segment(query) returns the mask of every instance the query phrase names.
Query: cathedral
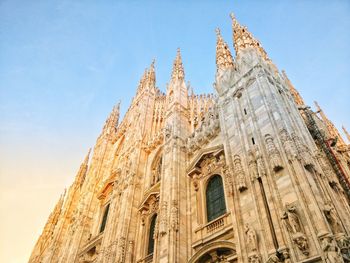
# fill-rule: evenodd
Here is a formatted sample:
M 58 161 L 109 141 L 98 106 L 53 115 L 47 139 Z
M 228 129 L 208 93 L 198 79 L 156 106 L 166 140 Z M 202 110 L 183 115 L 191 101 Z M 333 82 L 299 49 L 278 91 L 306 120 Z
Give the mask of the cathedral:
M 285 73 L 278 70 L 260 43 L 245 26 L 241 25 L 232 13 L 232 29 L 235 57 L 217 28 L 216 33 L 216 67 L 214 93 L 197 95 L 186 81 L 180 50 L 176 54 L 169 83 L 164 94 L 156 85 L 156 73 L 154 61 L 145 71 L 139 82 L 136 93 L 123 119 L 119 120 L 119 102 L 113 109 L 106 121 L 90 156 L 90 151 L 81 165 L 73 183 L 57 202 L 31 254 L 29 263 L 177 263 L 236 262 L 240 263 L 291 262 L 326 262 L 333 263 L 350 262 L 350 144 L 350 136 L 344 128 L 345 140 L 317 103 L 314 110 L 306 104 Z

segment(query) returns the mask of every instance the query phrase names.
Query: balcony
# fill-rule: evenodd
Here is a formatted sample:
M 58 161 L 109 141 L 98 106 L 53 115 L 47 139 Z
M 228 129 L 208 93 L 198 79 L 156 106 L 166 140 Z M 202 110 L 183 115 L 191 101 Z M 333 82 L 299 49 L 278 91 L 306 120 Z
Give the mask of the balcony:
M 227 213 L 223 215 L 208 223 L 204 225 L 199 226 L 194 232 L 195 232 L 195 238 L 192 247 L 195 248 L 199 246 L 209 242 L 219 237 L 220 236 L 225 235 L 230 233 L 233 237 L 233 231 L 232 224 L 231 220 L 230 213 Z

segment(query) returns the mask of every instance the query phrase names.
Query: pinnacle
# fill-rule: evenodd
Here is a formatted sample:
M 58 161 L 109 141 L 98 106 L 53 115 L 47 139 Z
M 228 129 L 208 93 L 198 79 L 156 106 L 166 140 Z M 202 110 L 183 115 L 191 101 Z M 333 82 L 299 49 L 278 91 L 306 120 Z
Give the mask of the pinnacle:
M 266 52 L 262 47 L 259 41 L 253 37 L 253 35 L 248 31 L 247 27 L 243 26 L 240 25 L 233 13 L 231 13 L 230 16 L 232 20 L 233 38 L 234 47 L 237 55 L 243 50 L 246 48 L 251 47 L 257 49 L 264 59 L 269 60 L 269 59 Z
M 180 80 L 184 80 L 184 70 L 182 62 L 181 53 L 180 48 L 177 49 L 177 54 L 173 64 L 172 75 L 171 79 L 173 80 L 171 81 Z
M 221 69 L 225 69 L 233 67 L 233 59 L 231 53 L 227 44 L 223 39 L 219 28 L 216 28 L 217 41 L 216 48 L 216 63 L 218 68 Z

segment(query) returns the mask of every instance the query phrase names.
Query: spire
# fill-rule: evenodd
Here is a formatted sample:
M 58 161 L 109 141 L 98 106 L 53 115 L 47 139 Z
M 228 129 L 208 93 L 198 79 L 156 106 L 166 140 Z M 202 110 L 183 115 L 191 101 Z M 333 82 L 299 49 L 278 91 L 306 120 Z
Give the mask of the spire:
M 147 76 L 147 82 L 152 85 L 156 84 L 155 83 L 156 78 L 155 77 L 155 60 L 154 58 L 150 66 Z
M 342 128 L 347 138 L 349 143 L 350 143 L 350 135 L 344 126 L 342 126 Z
M 321 117 L 327 128 L 329 134 L 333 139 L 337 140 L 337 146 L 343 147 L 342 146 L 346 145 L 344 141 L 336 127 L 334 125 L 327 117 L 317 102 L 318 101 L 314 101 L 314 103 L 317 109 L 317 113 L 319 113 Z
M 179 81 L 184 80 L 184 70 L 181 57 L 180 48 L 177 49 L 177 54 L 173 64 L 172 74 L 171 79 L 172 81 L 181 80 Z
M 228 68 L 232 68 L 234 64 L 233 61 L 233 59 L 231 53 L 227 44 L 223 39 L 221 35 L 220 30 L 218 27 L 216 30 L 217 39 L 216 48 L 216 60 L 217 68 L 223 70 Z
M 111 113 L 107 119 L 103 128 L 103 131 L 105 131 L 109 132 L 110 130 L 114 130 L 117 128 L 119 120 L 120 110 L 120 102 L 121 104 L 120 100 L 113 108 L 112 112 Z
M 245 48 L 252 47 L 259 51 L 259 52 L 265 60 L 269 60 L 269 59 L 266 52 L 262 47 L 259 41 L 253 37 L 253 35 L 248 31 L 247 27 L 243 26 L 240 25 L 235 17 L 233 13 L 231 13 L 230 16 L 232 20 L 233 38 L 234 47 L 236 52 L 236 55 L 239 55 L 240 51 L 244 50 Z
M 145 87 L 148 76 L 148 69 L 146 68 L 139 82 L 139 84 L 137 90 L 137 94 L 141 93 L 141 92 L 144 88 Z
M 84 165 L 88 165 L 90 153 L 91 153 L 91 148 L 89 148 L 88 153 L 87 153 L 83 163 Z
M 293 97 L 296 104 L 300 106 L 303 105 L 305 105 L 305 103 L 299 92 L 295 89 L 293 85 L 286 74 L 287 73 L 283 70 L 282 69 L 282 74 L 285 79 L 288 86 L 289 90 L 291 93 Z
M 77 186 L 81 186 L 85 180 L 86 175 L 88 167 L 89 157 L 91 152 L 91 148 L 89 148 L 88 152 L 83 162 L 80 167 L 76 177 L 75 183 Z

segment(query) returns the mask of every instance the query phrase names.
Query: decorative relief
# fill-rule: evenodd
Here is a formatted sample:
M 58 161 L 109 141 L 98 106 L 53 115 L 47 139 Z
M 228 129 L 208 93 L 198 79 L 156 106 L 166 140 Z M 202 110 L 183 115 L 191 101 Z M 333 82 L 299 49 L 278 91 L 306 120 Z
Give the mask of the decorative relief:
M 177 232 L 178 230 L 178 220 L 179 222 L 178 216 L 179 218 L 178 211 L 178 204 L 177 200 L 173 200 L 172 202 L 171 213 L 171 230 Z
M 299 136 L 298 136 L 294 133 L 292 133 L 292 137 L 295 144 L 295 146 L 298 152 L 298 158 L 302 163 L 305 168 L 312 167 L 314 166 L 313 162 L 313 158 L 308 147 L 303 143 L 302 142 Z
M 188 137 L 187 142 L 187 144 L 188 152 L 192 154 L 197 150 L 207 143 L 218 134 L 220 129 L 218 112 L 216 108 L 210 108 L 207 113 L 200 127 Z
M 249 252 L 258 252 L 258 240 L 256 232 L 248 223 L 246 224 L 245 225 L 245 231 L 247 243 L 247 248 Z
M 148 196 L 139 209 L 139 211 L 141 215 L 141 224 L 144 225 L 145 225 L 146 220 L 149 216 L 153 214 L 158 213 L 159 207 L 159 193 L 153 193 Z
M 148 153 L 154 150 L 155 149 L 164 142 L 165 129 L 164 130 L 160 130 L 150 139 L 144 144 L 143 149 Z
M 327 202 L 324 206 L 323 210 L 327 220 L 334 234 L 342 233 L 344 232 L 339 218 L 331 202 Z
M 287 203 L 285 206 L 285 211 L 282 216 L 282 219 L 288 231 L 291 235 L 293 241 L 299 249 L 304 255 L 308 255 L 309 254 L 309 250 L 308 241 L 306 237 L 305 232 L 302 227 L 300 218 L 297 212 L 296 206 L 292 204 Z
M 247 188 L 246 182 L 245 175 L 241 162 L 240 156 L 239 155 L 235 155 L 234 158 L 234 167 L 237 180 L 238 188 L 240 192 L 245 191 Z
M 341 252 L 337 244 L 332 235 L 329 234 L 321 238 L 321 245 L 324 252 L 325 260 L 326 263 L 340 263 L 344 262 Z
M 257 146 L 256 149 L 256 159 L 258 171 L 258 177 L 262 177 L 266 175 L 266 169 L 264 161 L 262 155 L 259 150 Z
M 253 181 L 258 178 L 259 178 L 257 163 L 255 159 L 255 157 L 251 149 L 250 151 L 249 149 L 248 154 L 248 164 L 250 175 L 251 181 Z
M 163 201 L 161 207 L 160 215 L 160 219 L 159 232 L 160 236 L 163 236 L 167 234 L 167 202 L 165 201 Z
M 125 261 L 125 256 L 126 242 L 126 238 L 124 237 L 120 237 L 119 239 L 118 246 L 117 259 L 117 263 L 124 263 Z
M 227 188 L 230 195 L 233 195 L 233 188 L 232 173 L 227 165 L 224 165 L 222 169 L 222 173 L 223 173 L 226 184 L 226 188 Z
M 248 260 L 249 262 L 253 262 L 260 263 L 261 261 L 261 257 L 259 253 L 258 246 L 258 238 L 255 230 L 247 223 L 246 225 L 245 223 L 245 231 L 246 239 L 248 254 Z
M 337 185 L 337 180 L 334 175 L 333 171 L 329 164 L 328 164 L 323 152 L 317 149 L 315 155 L 320 165 L 321 169 L 320 173 L 325 176 L 329 183 L 333 188 Z
M 277 172 L 283 168 L 282 159 L 281 161 L 280 153 L 276 147 L 273 139 L 271 135 L 270 134 L 266 134 L 265 136 L 265 140 L 267 149 L 269 155 L 272 168 L 275 172 Z
M 285 128 L 284 128 L 280 130 L 280 135 L 282 143 L 286 152 L 287 157 L 289 161 L 292 161 L 296 159 L 297 157 L 297 150 L 293 141 L 289 134 Z

